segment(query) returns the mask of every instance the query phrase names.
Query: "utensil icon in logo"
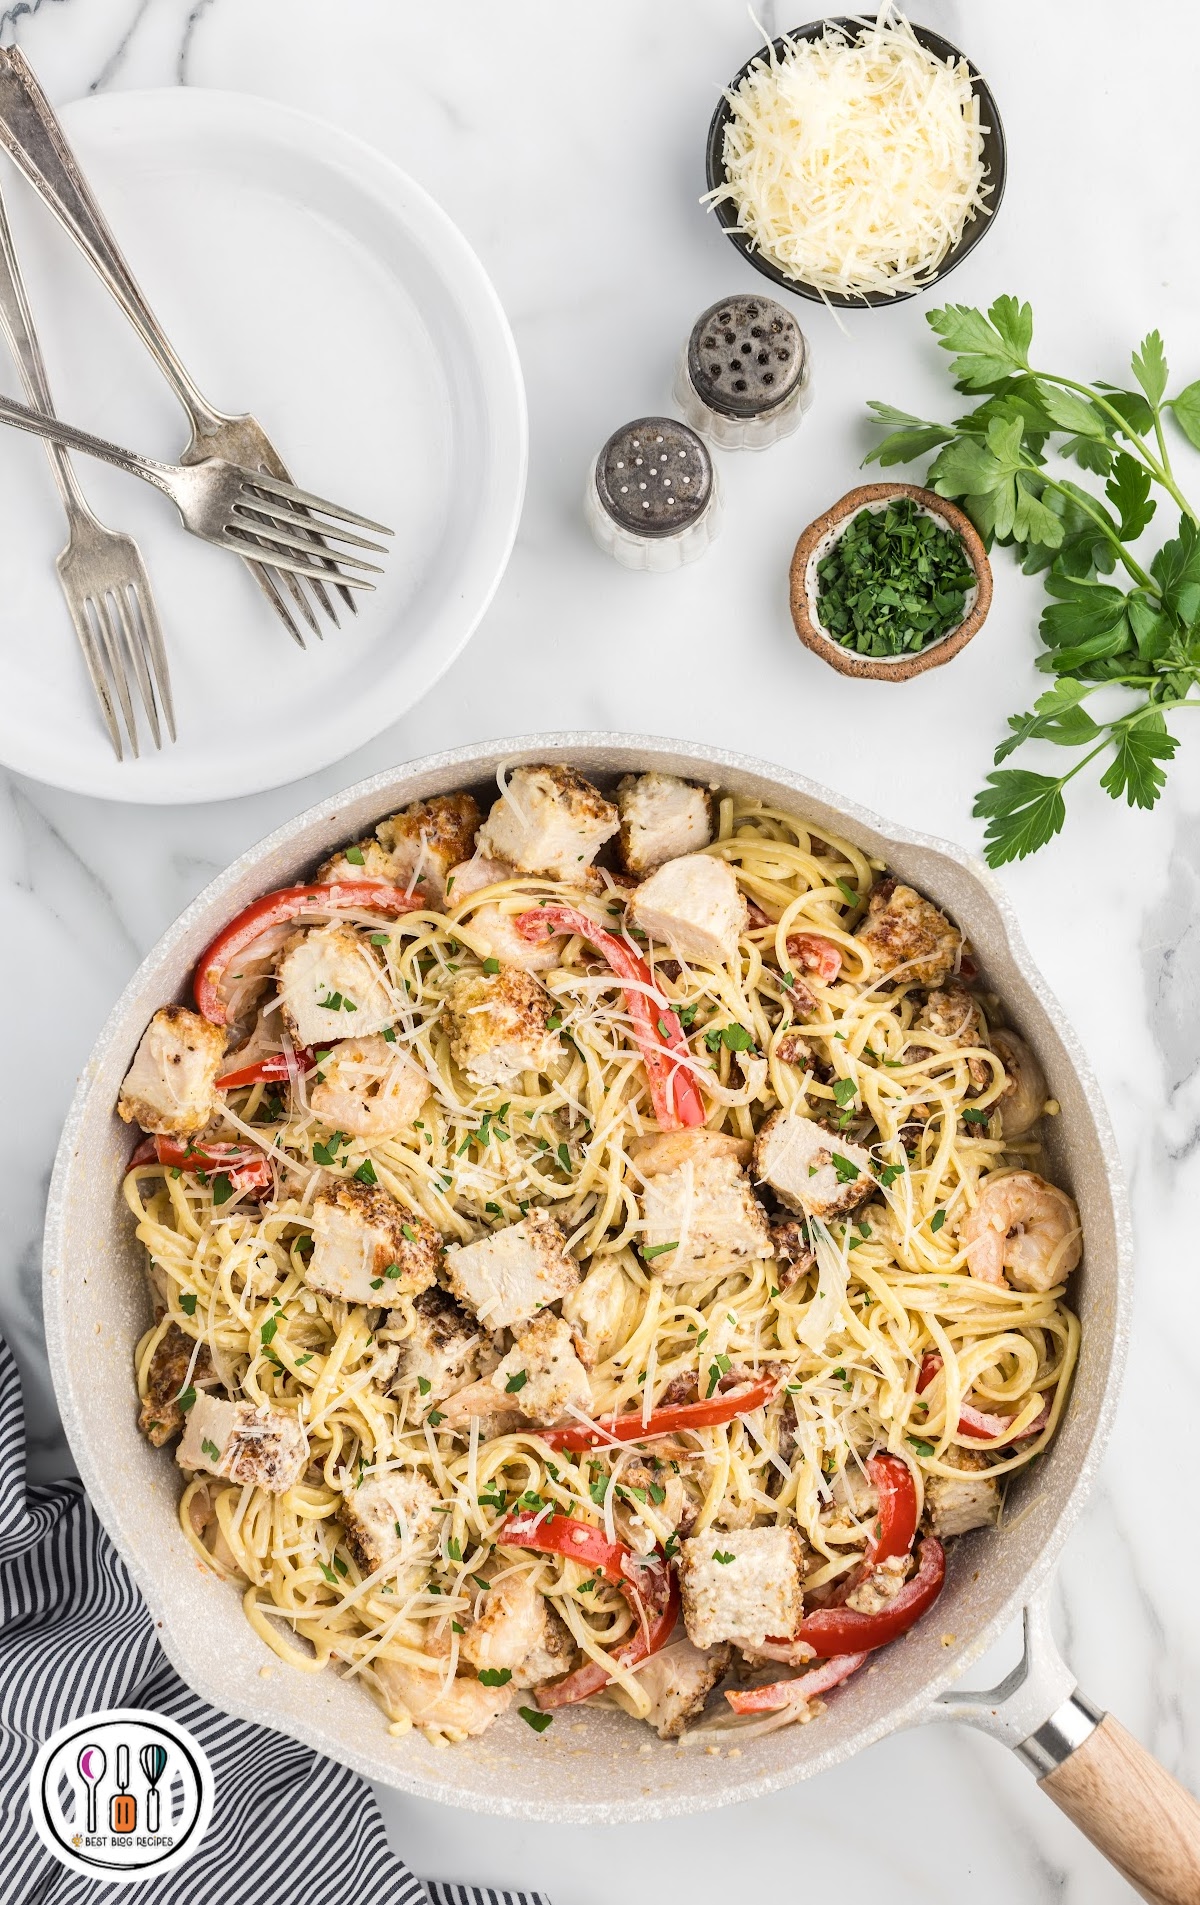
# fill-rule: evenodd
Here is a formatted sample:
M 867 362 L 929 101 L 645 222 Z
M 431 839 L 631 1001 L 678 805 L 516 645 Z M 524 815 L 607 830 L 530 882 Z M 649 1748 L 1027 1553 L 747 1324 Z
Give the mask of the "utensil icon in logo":
M 136 1799 L 128 1790 L 130 1779 L 130 1763 L 128 1746 L 122 1742 L 117 1749 L 117 1782 L 119 1790 L 112 1797 L 110 1811 L 111 1829 L 114 1835 L 130 1834 L 136 1829 Z
M 146 1825 L 149 1833 L 156 1835 L 160 1829 L 160 1797 L 158 1786 L 168 1762 L 167 1750 L 160 1745 L 147 1745 L 142 1747 L 139 1756 L 140 1765 L 148 1784 Z
M 106 1771 L 106 1756 L 102 1748 L 94 1744 L 85 1744 L 80 1750 L 77 1762 L 78 1770 L 87 1790 L 86 1829 L 90 1835 L 97 1832 L 97 1789 Z

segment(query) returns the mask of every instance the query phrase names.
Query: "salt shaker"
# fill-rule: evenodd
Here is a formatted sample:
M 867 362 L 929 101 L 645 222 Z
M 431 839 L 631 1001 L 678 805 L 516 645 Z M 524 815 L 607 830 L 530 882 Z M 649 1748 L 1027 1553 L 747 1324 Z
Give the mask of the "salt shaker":
M 675 419 L 654 416 L 637 419 L 613 433 L 595 459 L 589 472 L 585 502 L 587 521 L 598 546 L 628 568 L 656 572 L 670 571 L 701 556 L 719 532 L 721 501 L 717 476 L 707 447 L 693 429 Z
M 689 423 L 724 448 L 762 449 L 795 431 L 811 399 L 810 360 L 807 342 L 794 317 L 781 305 L 757 294 L 739 294 L 711 306 L 696 322 L 679 360 L 674 396 Z

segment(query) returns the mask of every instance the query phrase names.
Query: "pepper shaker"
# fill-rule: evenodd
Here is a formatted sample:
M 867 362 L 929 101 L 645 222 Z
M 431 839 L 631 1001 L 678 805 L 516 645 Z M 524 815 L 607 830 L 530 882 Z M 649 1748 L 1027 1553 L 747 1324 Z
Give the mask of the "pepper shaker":
M 657 572 L 670 571 L 701 556 L 718 534 L 722 510 L 718 479 L 707 447 L 694 430 L 670 417 L 642 417 L 614 432 L 593 462 L 588 478 L 584 512 L 597 545 L 628 568 Z
M 756 294 L 740 294 L 710 306 L 695 323 L 679 361 L 674 396 L 689 423 L 724 448 L 762 449 L 795 431 L 811 400 L 810 356 L 806 338 L 792 314 L 780 304 Z

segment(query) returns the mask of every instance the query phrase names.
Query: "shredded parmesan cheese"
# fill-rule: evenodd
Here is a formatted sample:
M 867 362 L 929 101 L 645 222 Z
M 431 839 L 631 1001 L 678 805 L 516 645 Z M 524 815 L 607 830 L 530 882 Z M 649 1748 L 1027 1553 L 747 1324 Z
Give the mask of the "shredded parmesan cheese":
M 787 276 L 830 295 L 903 294 L 927 283 L 972 218 L 988 211 L 978 107 L 966 61 L 942 61 L 919 44 L 908 21 L 885 6 L 854 40 L 831 24 L 817 40 L 786 40 L 782 57 L 771 46 L 728 99 L 732 110 L 724 134 L 725 183 L 709 199 L 733 203 L 740 231 Z

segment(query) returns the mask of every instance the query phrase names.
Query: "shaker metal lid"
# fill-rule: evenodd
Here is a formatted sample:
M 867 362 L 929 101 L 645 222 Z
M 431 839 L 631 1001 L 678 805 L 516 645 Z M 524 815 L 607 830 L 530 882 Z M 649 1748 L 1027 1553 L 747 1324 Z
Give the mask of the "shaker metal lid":
M 688 425 L 671 418 L 650 416 L 634 420 L 611 435 L 596 461 L 595 488 L 604 510 L 618 525 L 638 535 L 653 538 L 676 534 L 698 520 L 711 500 L 713 484 L 712 462 L 704 442 Z
M 712 305 L 697 321 L 690 334 L 687 357 L 688 375 L 702 401 L 714 410 L 732 417 L 752 417 L 775 408 L 792 394 L 803 373 L 806 349 L 804 335 L 790 312 L 772 300 L 753 294 L 740 294 Z

